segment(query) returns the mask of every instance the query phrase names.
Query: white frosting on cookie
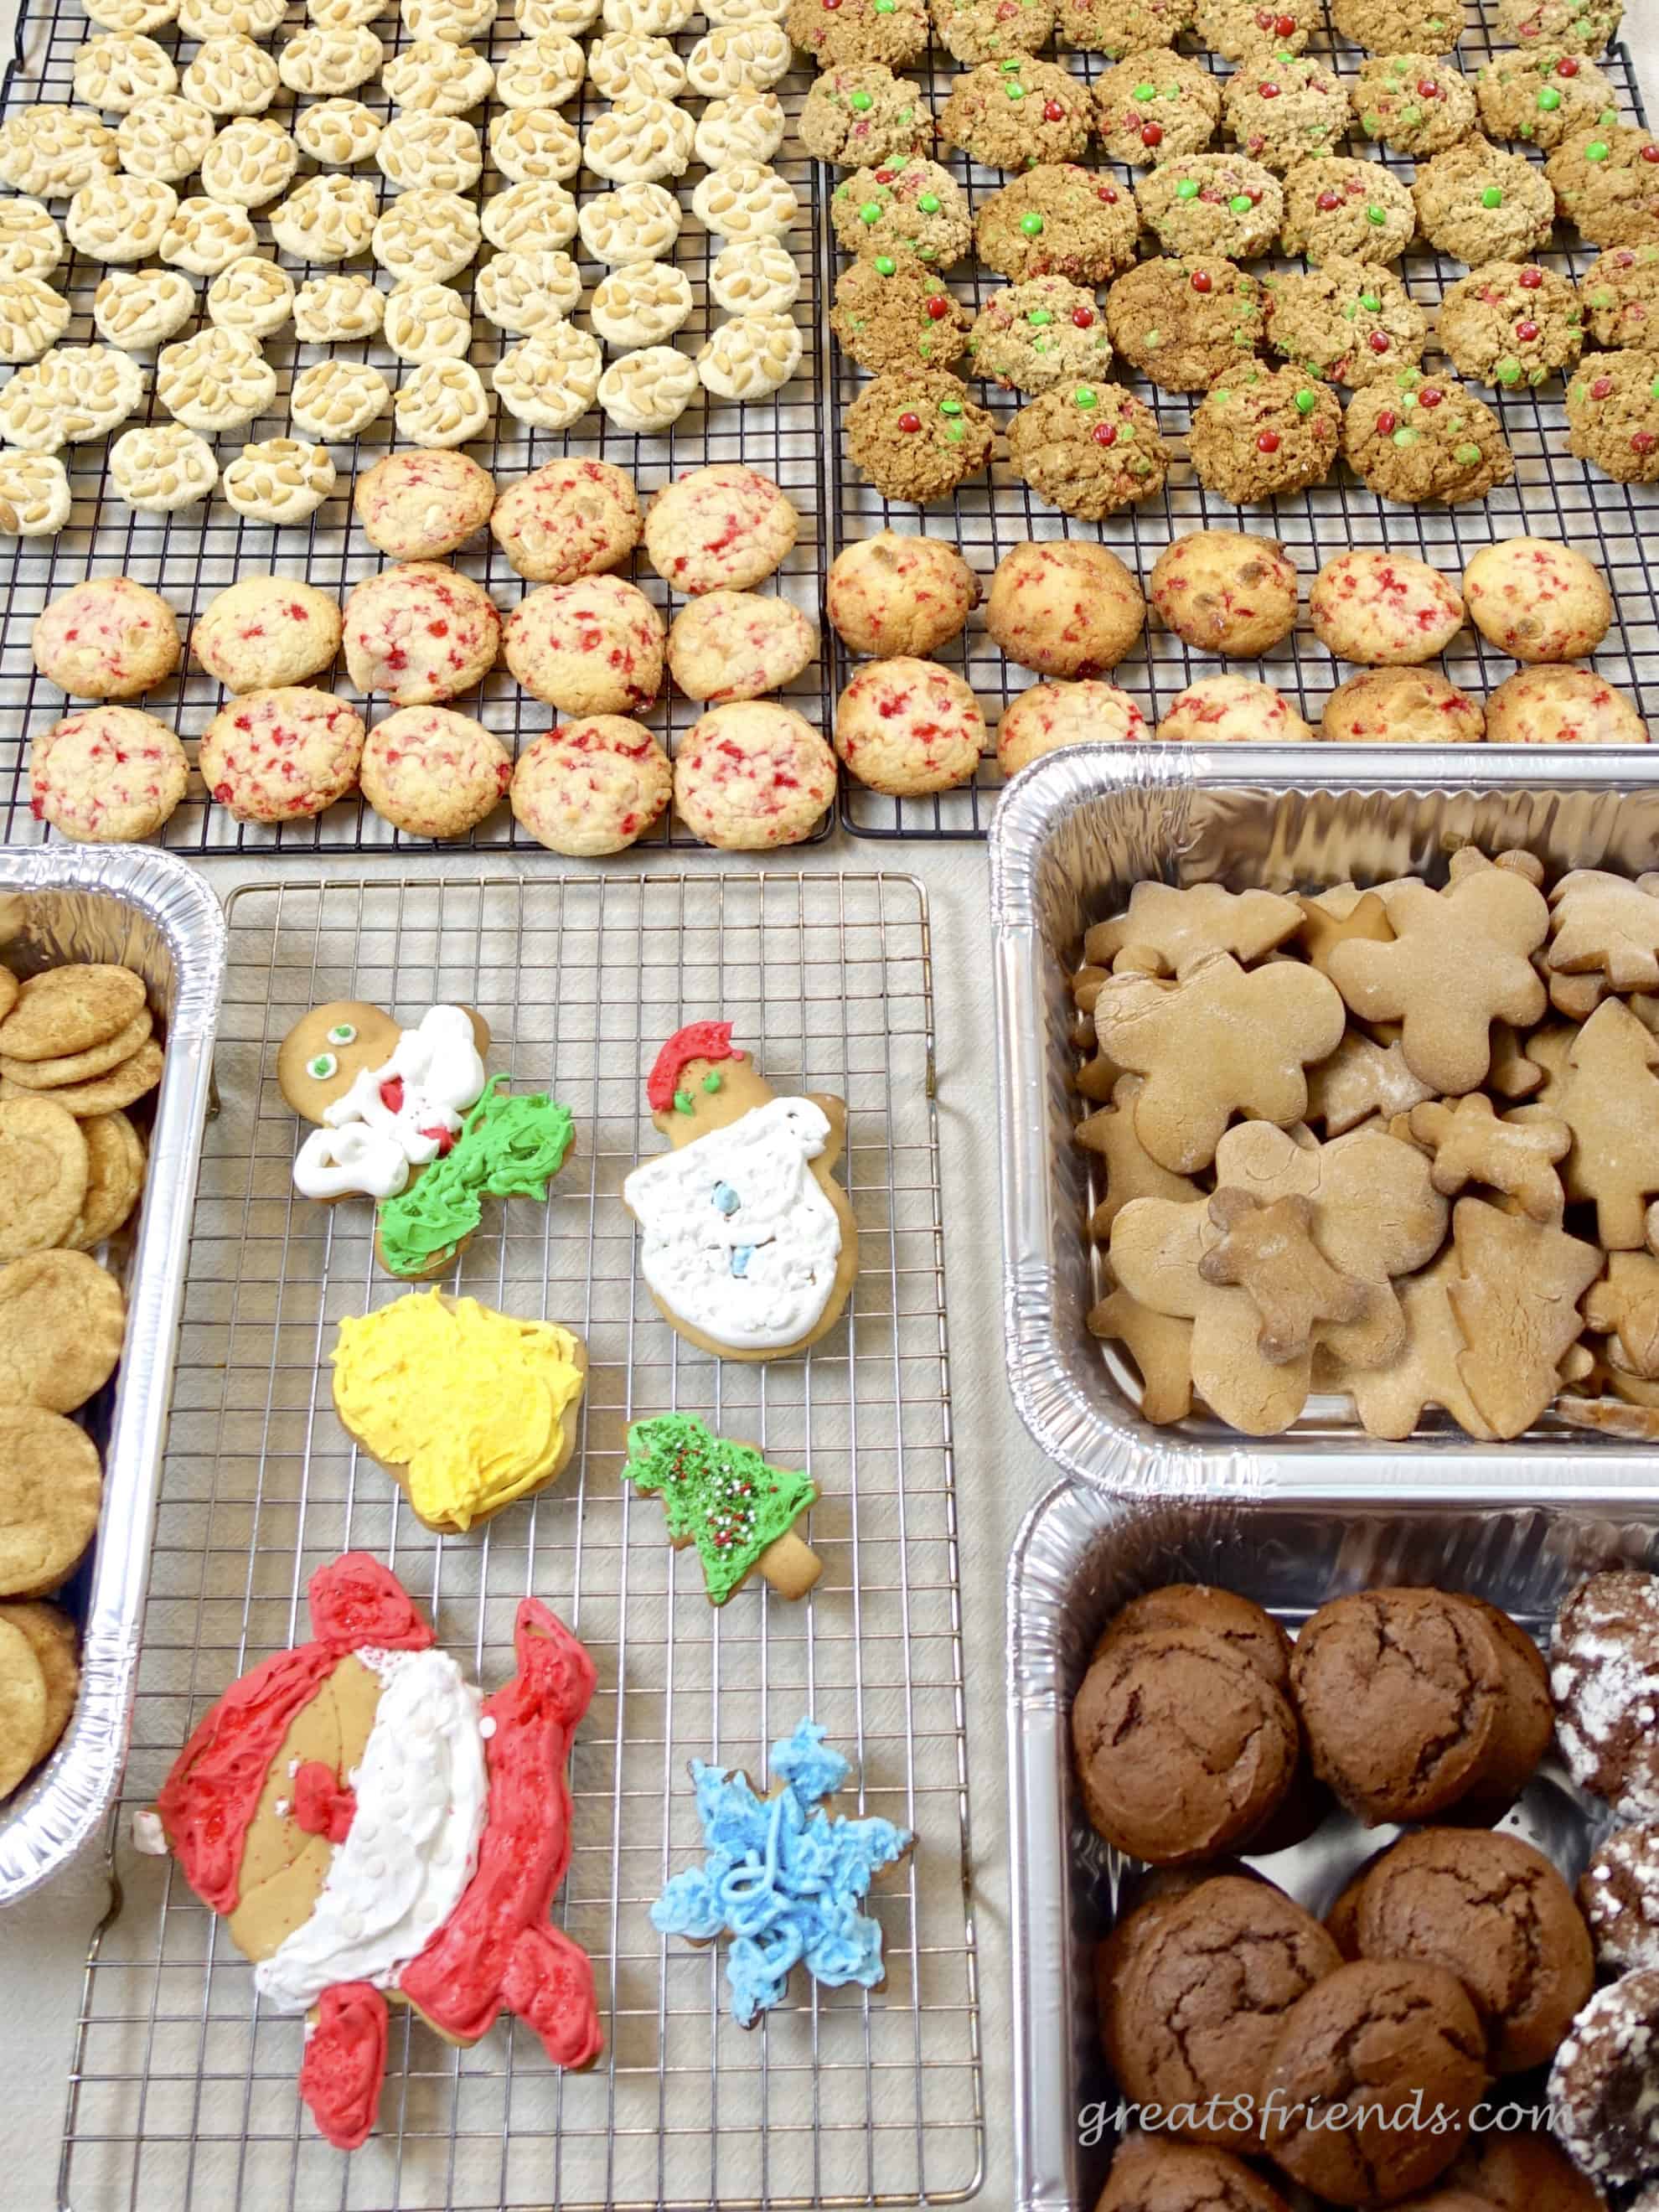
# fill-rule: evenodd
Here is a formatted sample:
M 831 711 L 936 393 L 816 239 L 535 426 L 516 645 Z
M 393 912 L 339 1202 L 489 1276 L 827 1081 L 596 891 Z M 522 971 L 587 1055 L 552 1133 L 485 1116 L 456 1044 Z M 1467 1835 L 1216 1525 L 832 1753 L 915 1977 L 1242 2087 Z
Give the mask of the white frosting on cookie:
M 362 1194 L 381 1201 L 398 1194 L 408 1183 L 410 1168 L 434 1159 L 461 1127 L 463 1114 L 482 1095 L 487 1079 L 470 1017 L 463 1007 L 442 1006 L 429 1010 L 416 1028 L 403 1031 L 391 1056 L 380 1068 L 362 1071 L 346 1092 L 325 1109 L 325 1126 L 313 1130 L 301 1146 L 294 1168 L 294 1182 L 303 1196 L 318 1200 Z M 389 1104 L 383 1090 L 395 1079 L 401 1084 L 400 1101 Z
M 842 1237 L 838 1216 L 808 1164 L 824 1151 L 830 1127 L 821 1109 L 805 1097 L 769 1099 L 733 1122 L 636 1168 L 623 1182 L 623 1197 L 643 1226 L 641 1267 L 651 1290 L 673 1314 L 720 1343 L 744 1350 L 792 1344 L 809 1333 L 821 1317 L 834 1287 Z

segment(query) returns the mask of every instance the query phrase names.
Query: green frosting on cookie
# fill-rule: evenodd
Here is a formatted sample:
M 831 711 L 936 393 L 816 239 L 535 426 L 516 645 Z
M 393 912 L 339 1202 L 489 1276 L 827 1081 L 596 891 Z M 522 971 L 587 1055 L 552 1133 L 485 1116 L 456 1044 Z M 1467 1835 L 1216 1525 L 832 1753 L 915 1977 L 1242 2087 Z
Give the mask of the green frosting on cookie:
M 667 1413 L 633 1424 L 628 1431 L 629 1457 L 621 1473 L 642 1492 L 661 1495 L 669 1538 L 677 1543 L 694 1542 L 703 1568 L 708 1595 L 714 1605 L 723 1605 L 771 1543 L 786 1533 L 817 1498 L 817 1487 L 804 1473 L 775 1468 L 750 1447 L 717 1437 L 693 1414 Z
M 545 1202 L 548 1182 L 563 1164 L 574 1136 L 574 1121 L 569 1110 L 544 1094 L 502 1094 L 500 1076 L 493 1078 L 470 1111 L 451 1150 L 429 1165 L 401 1194 L 382 1204 L 379 1212 L 379 1242 L 386 1264 L 395 1275 L 420 1275 L 437 1255 L 459 1243 L 479 1225 L 483 1197 L 527 1196 Z

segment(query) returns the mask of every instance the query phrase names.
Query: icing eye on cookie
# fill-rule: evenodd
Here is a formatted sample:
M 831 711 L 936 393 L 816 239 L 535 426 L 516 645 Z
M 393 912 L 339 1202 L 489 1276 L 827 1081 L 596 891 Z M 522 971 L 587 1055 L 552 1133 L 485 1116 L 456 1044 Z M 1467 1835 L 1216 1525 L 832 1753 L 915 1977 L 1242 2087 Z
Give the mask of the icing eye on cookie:
M 337 1073 L 339 1064 L 337 1056 L 330 1052 L 314 1055 L 307 1064 L 307 1073 L 316 1080 L 325 1081 Z
M 355 1025 L 349 1023 L 341 1023 L 331 1027 L 327 1033 L 329 1043 L 340 1046 L 348 1045 L 356 1042 L 358 1033 Z

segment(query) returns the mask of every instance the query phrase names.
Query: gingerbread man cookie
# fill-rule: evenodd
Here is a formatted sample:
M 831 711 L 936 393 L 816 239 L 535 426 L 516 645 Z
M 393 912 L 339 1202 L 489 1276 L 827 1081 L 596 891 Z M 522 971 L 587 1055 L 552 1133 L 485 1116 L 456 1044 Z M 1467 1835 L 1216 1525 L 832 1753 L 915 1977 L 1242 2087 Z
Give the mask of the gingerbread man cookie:
M 1259 889 L 1235 894 L 1213 883 L 1184 888 L 1146 879 L 1133 885 L 1125 916 L 1093 926 L 1085 937 L 1085 958 L 1104 964 L 1115 963 L 1127 950 L 1138 956 L 1129 963 L 1150 972 L 1182 975 L 1207 953 L 1226 952 L 1248 967 L 1288 940 L 1302 927 L 1303 912 L 1297 902 Z
M 676 1031 L 660 1050 L 646 1086 L 653 1121 L 674 1149 L 637 1167 L 623 1182 L 623 1200 L 641 1226 L 641 1271 L 663 1316 L 688 1340 L 722 1358 L 757 1362 L 805 1350 L 836 1324 L 850 1293 L 857 1267 L 857 1226 L 846 1194 L 830 1173 L 846 1143 L 845 1102 L 825 1095 L 775 1097 L 749 1055 L 732 1048 L 731 1024 L 702 1020 Z

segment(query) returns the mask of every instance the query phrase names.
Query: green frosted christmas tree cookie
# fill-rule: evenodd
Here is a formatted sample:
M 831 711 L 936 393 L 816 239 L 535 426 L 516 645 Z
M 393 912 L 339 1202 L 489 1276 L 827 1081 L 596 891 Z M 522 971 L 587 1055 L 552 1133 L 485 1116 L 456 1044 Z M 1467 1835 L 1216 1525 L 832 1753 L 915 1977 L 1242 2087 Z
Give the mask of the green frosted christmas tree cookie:
M 773 1468 L 750 1444 L 718 1437 L 694 1414 L 666 1413 L 632 1424 L 623 1476 L 643 1493 L 661 1495 L 670 1541 L 678 1549 L 694 1543 L 701 1559 L 710 1602 L 721 1606 L 757 1567 L 780 1595 L 793 1599 L 804 1595 L 817 1580 L 823 1564 L 794 1529 L 794 1523 L 816 1501 L 818 1492 L 806 1474 Z

